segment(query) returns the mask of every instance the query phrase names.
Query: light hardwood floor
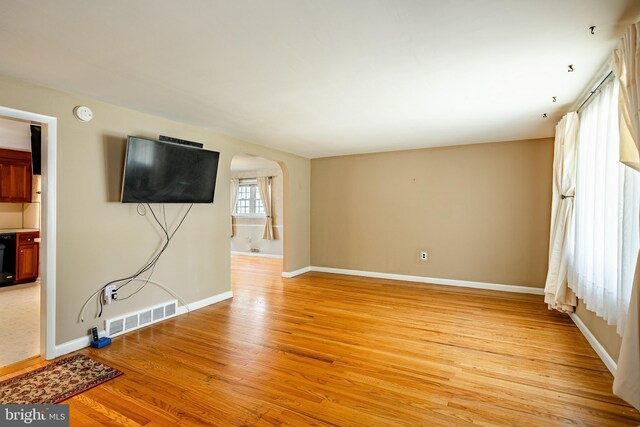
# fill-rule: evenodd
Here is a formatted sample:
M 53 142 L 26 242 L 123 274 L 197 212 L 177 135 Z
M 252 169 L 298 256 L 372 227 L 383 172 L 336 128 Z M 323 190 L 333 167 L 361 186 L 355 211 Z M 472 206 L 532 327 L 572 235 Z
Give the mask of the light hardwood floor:
M 471 425 L 532 426 L 571 425 L 639 425 L 640 414 L 611 394 L 612 377 L 568 317 L 547 309 L 540 296 L 436 286 L 317 273 L 311 273 L 292 279 L 281 279 L 281 260 L 237 256 L 232 261 L 234 299 L 114 339 L 113 345 L 101 350 L 86 349 L 81 352 L 123 371 L 124 375 L 68 400 L 73 426 L 100 425 L 209 425 L 230 426 L 253 425 L 410 425 L 433 426 Z

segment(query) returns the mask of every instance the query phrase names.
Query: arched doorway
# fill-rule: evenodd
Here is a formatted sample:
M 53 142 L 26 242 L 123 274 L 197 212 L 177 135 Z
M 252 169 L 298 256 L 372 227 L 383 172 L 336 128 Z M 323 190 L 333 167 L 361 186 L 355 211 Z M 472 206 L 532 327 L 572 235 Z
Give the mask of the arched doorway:
M 233 157 L 230 165 L 231 207 L 230 205 L 232 223 L 231 248 L 232 255 L 249 256 L 280 259 L 284 259 L 284 190 L 285 178 L 282 168 L 277 162 L 261 157 L 244 154 L 238 154 Z

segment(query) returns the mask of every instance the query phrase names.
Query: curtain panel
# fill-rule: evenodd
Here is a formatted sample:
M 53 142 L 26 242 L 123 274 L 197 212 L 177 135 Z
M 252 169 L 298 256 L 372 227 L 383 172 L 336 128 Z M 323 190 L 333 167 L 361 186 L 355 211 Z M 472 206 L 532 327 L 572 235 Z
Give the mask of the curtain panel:
M 580 114 L 579 146 L 576 179 L 575 223 L 575 251 L 569 270 L 569 285 L 580 299 L 584 300 L 585 306 L 612 325 L 616 325 L 618 334 L 623 334 L 640 240 L 638 234 L 638 220 L 640 212 L 640 174 L 619 162 L 618 82 L 612 79 L 603 84 L 599 92 Z
M 619 162 L 619 142 L 617 96 L 618 85 L 613 79 L 602 86 L 600 93 L 593 96 L 591 101 L 580 114 L 579 143 L 576 184 L 575 219 L 575 253 L 569 272 L 569 284 L 579 298 L 583 299 L 586 307 L 613 325 L 617 324 L 619 319 L 619 255 L 620 229 L 619 225 L 620 191 L 620 171 L 623 166 Z
M 629 27 L 613 53 L 612 67 L 620 85 L 619 99 L 620 161 L 640 172 L 640 141 L 640 86 L 638 82 L 640 74 L 640 21 Z
M 264 228 L 263 239 L 268 240 L 276 240 L 273 226 L 272 213 L 271 187 L 270 183 L 271 177 L 257 177 L 257 185 L 260 192 L 260 196 L 264 204 L 265 212 L 266 219 Z
M 230 184 L 230 237 L 234 237 L 233 215 L 237 201 L 239 185 L 239 179 L 235 178 L 232 178 Z
M 638 153 L 640 149 L 640 21 L 628 28 L 614 52 L 614 72 L 620 84 L 620 145 L 621 161 L 639 171 Z M 621 349 L 613 384 L 614 393 L 633 405 L 636 409 L 640 410 L 640 317 L 638 312 L 640 304 L 640 256 L 636 256 L 637 261 L 625 323 Z M 640 214 L 636 218 L 640 223 Z
M 556 126 L 554 149 L 553 178 L 553 191 L 549 253 L 549 264 L 545 287 L 545 301 L 551 309 L 555 309 L 566 312 L 573 312 L 577 302 L 575 294 L 568 286 L 567 279 L 568 265 L 573 256 L 574 244 L 574 203 L 576 172 L 576 163 L 577 135 L 579 123 L 577 113 L 573 112 L 564 116 Z

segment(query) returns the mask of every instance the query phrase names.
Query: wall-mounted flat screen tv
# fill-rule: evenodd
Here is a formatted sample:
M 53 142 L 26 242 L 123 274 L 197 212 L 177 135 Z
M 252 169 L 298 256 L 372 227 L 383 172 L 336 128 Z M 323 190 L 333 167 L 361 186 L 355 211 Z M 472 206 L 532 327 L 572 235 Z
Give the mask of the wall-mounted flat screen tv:
M 125 203 L 213 203 L 219 158 L 219 152 L 194 147 L 170 142 L 163 142 L 144 138 L 128 136 L 124 168 L 121 201 Z

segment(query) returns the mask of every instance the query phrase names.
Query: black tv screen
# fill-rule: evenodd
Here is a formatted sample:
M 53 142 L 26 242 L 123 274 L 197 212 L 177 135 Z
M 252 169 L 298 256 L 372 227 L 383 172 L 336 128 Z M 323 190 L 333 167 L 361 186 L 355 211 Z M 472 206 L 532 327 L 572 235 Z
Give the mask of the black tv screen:
M 162 142 L 138 137 L 128 136 L 123 178 L 122 197 L 122 203 L 213 203 L 219 157 L 219 152 L 168 142 Z

